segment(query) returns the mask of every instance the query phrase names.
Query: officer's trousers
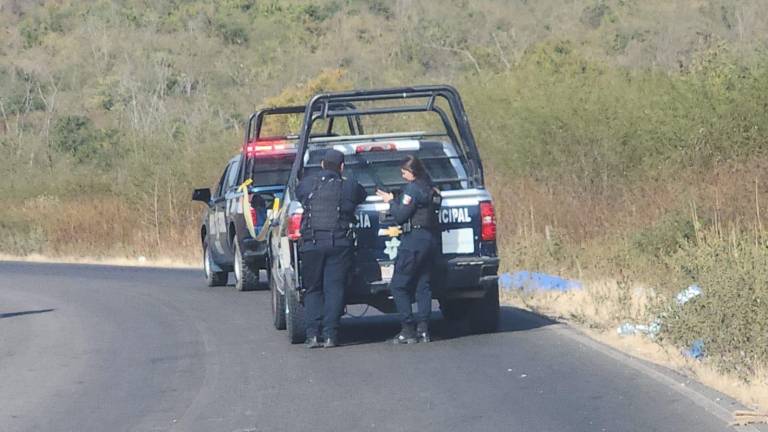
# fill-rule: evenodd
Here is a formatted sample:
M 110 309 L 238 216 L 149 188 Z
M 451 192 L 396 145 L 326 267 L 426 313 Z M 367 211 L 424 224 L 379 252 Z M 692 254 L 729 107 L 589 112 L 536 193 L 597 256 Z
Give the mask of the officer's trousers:
M 403 326 L 412 326 L 417 323 L 428 322 L 430 317 L 432 304 L 431 293 L 431 272 L 436 246 L 435 235 L 426 230 L 418 229 L 404 235 L 403 239 L 398 249 L 398 254 L 395 261 L 394 273 L 390 285 L 390 290 L 392 295 Z M 412 308 L 414 296 L 417 304 L 417 312 L 414 316 Z
M 303 287 L 306 291 L 304 297 L 305 315 L 307 327 L 306 332 L 307 337 L 315 337 L 320 336 L 322 326 L 322 336 L 336 338 L 337 336 L 340 318 L 344 307 L 344 289 L 352 262 L 352 246 L 335 246 L 330 242 L 318 242 L 315 247 L 301 252 L 301 266 Z

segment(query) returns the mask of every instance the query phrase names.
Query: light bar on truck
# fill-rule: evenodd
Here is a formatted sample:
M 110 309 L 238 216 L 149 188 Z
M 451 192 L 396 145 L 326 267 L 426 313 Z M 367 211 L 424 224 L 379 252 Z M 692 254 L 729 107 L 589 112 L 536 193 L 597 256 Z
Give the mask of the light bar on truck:
M 279 153 L 292 152 L 296 149 L 296 145 L 287 141 L 281 137 L 275 137 L 273 138 L 263 138 L 251 141 L 245 147 L 246 157 L 251 157 L 268 154 Z
M 370 143 L 368 144 L 362 144 L 356 145 L 355 149 L 355 153 L 373 152 L 384 151 L 396 151 L 398 146 L 394 143 Z

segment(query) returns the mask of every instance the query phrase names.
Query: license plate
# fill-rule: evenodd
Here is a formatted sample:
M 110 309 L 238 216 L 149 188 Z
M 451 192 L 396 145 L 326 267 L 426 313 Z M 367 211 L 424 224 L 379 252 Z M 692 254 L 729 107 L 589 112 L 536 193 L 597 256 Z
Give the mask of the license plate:
M 442 232 L 442 250 L 444 254 L 469 254 L 474 253 L 474 233 L 472 228 L 459 228 L 461 229 L 446 230 Z
M 383 281 L 387 281 L 391 280 L 394 272 L 394 265 L 382 265 L 381 268 L 381 273 L 382 279 Z

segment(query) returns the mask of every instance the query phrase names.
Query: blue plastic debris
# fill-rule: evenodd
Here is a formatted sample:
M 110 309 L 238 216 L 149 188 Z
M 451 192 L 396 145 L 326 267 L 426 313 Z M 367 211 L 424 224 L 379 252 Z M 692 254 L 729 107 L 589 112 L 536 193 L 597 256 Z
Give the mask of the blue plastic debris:
M 683 350 L 683 354 L 687 357 L 699 360 L 704 357 L 704 341 L 701 339 L 694 340 L 689 348 Z
M 500 288 L 504 289 L 505 290 L 511 290 L 513 281 L 512 276 L 507 271 L 499 276 L 498 281 Z
M 556 276 L 543 273 L 524 271 L 519 271 L 512 274 L 506 273 L 499 276 L 499 284 L 501 288 L 505 290 L 520 289 L 528 291 L 565 291 L 577 289 L 581 289 L 582 285 L 580 282 L 566 279 Z
M 697 296 L 701 295 L 702 291 L 698 285 L 695 284 L 690 286 L 684 290 L 678 293 L 676 297 L 676 301 L 678 305 L 682 305 L 686 303 Z

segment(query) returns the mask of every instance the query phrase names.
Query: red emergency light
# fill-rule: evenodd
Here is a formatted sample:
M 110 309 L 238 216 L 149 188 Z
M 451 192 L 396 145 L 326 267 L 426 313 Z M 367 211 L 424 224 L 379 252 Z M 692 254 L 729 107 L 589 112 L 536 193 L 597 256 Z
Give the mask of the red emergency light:
M 355 151 L 357 153 L 369 152 L 388 151 L 396 151 L 397 149 L 396 144 L 392 143 L 372 143 L 370 144 L 361 144 L 356 146 Z
M 245 153 L 246 157 L 251 157 L 274 153 L 281 153 L 295 150 L 295 144 L 289 142 L 283 137 L 267 137 L 249 141 L 245 147 Z

